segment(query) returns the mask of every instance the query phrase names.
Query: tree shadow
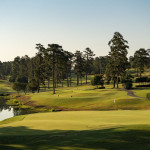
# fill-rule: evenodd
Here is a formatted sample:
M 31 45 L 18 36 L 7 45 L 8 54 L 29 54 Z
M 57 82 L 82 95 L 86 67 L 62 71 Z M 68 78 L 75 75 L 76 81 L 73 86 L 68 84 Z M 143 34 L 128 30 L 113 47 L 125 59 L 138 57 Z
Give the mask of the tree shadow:
M 49 130 L 51 131 L 39 130 L 30 129 L 28 128 L 23 126 L 17 127 L 6 127 L 0 128 L 0 149 L 3 150 L 15 150 L 13 149 L 19 150 L 23 149 L 32 150 L 39 150 L 56 149 L 60 150 L 65 149 L 73 150 L 71 149 L 80 150 L 92 149 L 95 150 L 125 150 L 129 149 L 136 150 L 146 150 L 150 149 L 150 125 L 138 125 L 134 126 L 125 126 L 113 128 L 97 130 L 84 130 L 80 131 L 68 130 Z

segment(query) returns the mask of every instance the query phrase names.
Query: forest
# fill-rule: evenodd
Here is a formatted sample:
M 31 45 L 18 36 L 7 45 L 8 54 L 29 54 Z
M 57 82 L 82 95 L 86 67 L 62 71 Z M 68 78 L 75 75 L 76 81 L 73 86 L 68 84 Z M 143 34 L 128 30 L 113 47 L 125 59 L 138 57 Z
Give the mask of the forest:
M 13 89 L 17 91 L 24 91 L 25 93 L 28 91 L 36 92 L 40 93 L 40 86 L 50 89 L 51 86 L 53 90 L 53 94 L 55 94 L 55 89 L 59 86 L 64 87 L 64 82 L 67 87 L 72 87 L 72 76 L 76 76 L 76 85 L 83 85 L 83 76 L 85 79 L 85 84 L 89 83 L 87 77 L 89 75 L 98 75 L 101 77 L 97 80 L 95 76 L 95 82 L 90 81 L 95 85 L 99 85 L 108 84 L 113 83 L 113 88 L 118 87 L 119 82 L 122 82 L 129 90 L 132 86 L 132 78 L 138 78 L 135 80 L 144 80 L 141 82 L 150 82 L 148 78 L 142 78 L 142 74 L 145 70 L 150 68 L 150 49 L 139 48 L 139 50 L 135 51 L 134 56 L 127 57 L 129 47 L 128 43 L 119 32 L 115 32 L 112 39 L 108 43 L 109 48 L 110 46 L 110 51 L 107 56 L 103 56 L 95 57 L 95 53 L 89 48 L 85 48 L 85 51 L 76 50 L 75 53 L 70 52 L 63 49 L 63 47 L 58 44 L 48 44 L 48 47 L 46 48 L 41 44 L 36 44 L 37 52 L 34 57 L 30 57 L 26 55 L 21 57 L 18 56 L 14 58 L 14 60 L 10 62 L 0 62 L 0 79 L 7 79 L 13 83 Z M 131 68 L 135 70 L 136 74 L 135 76 L 131 75 L 130 70 Z M 49 84 L 52 83 L 52 85 Z

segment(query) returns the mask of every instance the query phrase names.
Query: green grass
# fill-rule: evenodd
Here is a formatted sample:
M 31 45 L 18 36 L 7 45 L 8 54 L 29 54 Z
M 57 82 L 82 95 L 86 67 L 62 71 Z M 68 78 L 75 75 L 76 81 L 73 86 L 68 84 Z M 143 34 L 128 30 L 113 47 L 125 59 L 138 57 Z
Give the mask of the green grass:
M 96 89 L 95 90 L 93 86 L 85 85 L 84 86 L 64 88 L 58 88 L 56 91 L 56 95 L 52 94 L 52 91 L 43 92 L 39 93 L 31 94 L 27 95 L 31 98 L 27 101 L 31 101 L 38 106 L 47 106 L 54 107 L 67 110 L 105 110 L 132 109 L 136 110 L 137 109 L 150 109 L 150 103 L 149 101 L 145 99 L 141 99 L 129 96 L 128 96 L 126 91 L 119 90 L 115 89 L 112 89 L 112 85 L 106 85 L 106 89 Z M 114 103 L 114 98 L 116 101 L 115 105 Z M 120 87 L 122 87 L 121 84 Z M 138 90 L 137 91 L 140 93 Z
M 18 116 L 6 119 L 2 121 L 0 121 L 0 125 L 4 124 L 8 124 L 9 123 L 23 120 L 25 117 L 24 115 L 20 115 L 22 116 Z
M 36 93 L 32 94 L 32 93 L 27 94 L 30 98 L 27 100 L 33 102 L 37 107 L 38 108 L 45 109 L 44 106 L 48 110 L 52 108 L 54 108 L 64 110 L 113 110 L 124 109 L 133 110 L 146 109 L 150 109 L 150 101 L 146 100 L 146 94 L 149 92 L 150 88 L 138 88 L 132 91 L 138 96 L 143 97 L 145 98 L 143 99 L 139 99 L 134 97 L 128 96 L 126 91 L 116 90 L 118 89 L 112 89 L 112 85 L 105 85 L 106 89 L 95 89 L 95 87 L 88 85 L 84 85 L 82 86 L 78 86 L 59 88 L 56 89 L 56 95 L 52 94 L 52 88 L 49 90 L 41 90 L 44 92 Z M 13 91 L 10 84 L 6 81 L 1 80 L 0 83 L 0 92 L 13 92 Z M 115 105 L 114 103 L 114 98 L 116 101 Z M 120 88 L 122 88 L 122 85 L 119 85 Z M 91 78 L 91 76 L 88 77 Z M 24 95 L 23 92 L 22 95 Z
M 4 80 L 0 80 L 0 93 L 10 93 L 15 92 L 12 88 L 11 82 L 10 84 L 8 81 Z
M 87 111 L 71 111 L 39 113 L 14 117 L 0 122 L 0 149 L 5 150 L 5 149 L 12 150 L 14 149 L 19 150 L 23 149 L 32 150 L 57 150 L 107 150 L 146 150 L 150 149 L 150 109 L 150 101 L 145 99 L 146 98 L 141 99 L 129 96 L 128 96 L 126 91 L 112 89 L 112 85 L 106 85 L 106 89 L 96 89 L 92 86 L 87 85 L 76 87 L 75 75 L 72 82 L 74 87 L 66 87 L 56 89 L 56 94 L 52 95 L 52 89 L 48 90 L 42 89 L 42 92 L 33 94 L 28 94 L 29 98 L 27 101 L 33 104 L 39 109 L 46 111 L 46 107 L 49 107 L 67 110 L 89 110 Z M 0 92 L 13 92 L 10 84 L 5 81 L 0 81 Z M 149 88 L 138 88 L 133 90 L 135 94 L 141 97 L 146 97 L 146 93 L 150 90 Z M 110 110 L 108 111 L 96 111 L 97 110 Z M 123 88 L 120 84 L 119 88 Z M 115 98 L 116 103 L 113 102 Z M 118 110 L 116 111 L 109 111 L 111 110 Z M 23 107 L 29 107 L 24 105 Z M 94 111 L 88 111 L 93 109 Z
M 144 97 L 146 98 L 147 93 L 150 93 L 150 88 L 138 88 L 133 90 L 137 96 Z
M 150 111 L 74 111 L 70 112 L 43 113 L 25 115 L 23 121 L 21 117 L 21 119 L 15 119 L 8 123 L 0 125 L 0 149 L 9 149 L 11 150 L 16 149 L 22 150 L 21 149 L 33 150 L 31 149 L 42 150 L 48 149 L 70 150 L 95 150 L 110 150 L 108 149 L 123 150 L 129 149 L 136 150 L 146 150 L 150 149 L 150 121 L 149 117 L 150 115 Z

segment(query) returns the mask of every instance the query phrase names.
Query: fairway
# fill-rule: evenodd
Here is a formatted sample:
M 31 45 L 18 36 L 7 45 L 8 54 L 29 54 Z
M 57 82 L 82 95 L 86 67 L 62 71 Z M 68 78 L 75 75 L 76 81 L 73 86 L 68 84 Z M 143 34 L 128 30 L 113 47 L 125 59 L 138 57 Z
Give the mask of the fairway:
M 150 111 L 143 110 L 133 111 L 129 111 L 78 111 L 66 112 L 44 113 L 33 114 L 22 116 L 18 116 L 8 120 L 1 122 L 0 129 L 0 148 L 3 149 L 44 149 L 82 149 L 101 149 L 105 150 L 110 149 L 150 149 L 150 142 Z
M 44 108 L 49 109 L 54 108 L 57 110 L 109 110 L 146 110 L 150 109 L 150 101 L 146 100 L 146 92 L 150 91 L 148 87 L 146 90 L 145 95 L 141 95 L 144 97 L 142 99 L 137 97 L 129 96 L 127 92 L 122 89 L 122 85 L 120 83 L 120 89 L 112 89 L 112 85 L 105 85 L 106 89 L 95 89 L 95 87 L 94 86 L 86 85 L 75 87 L 69 87 L 59 88 L 56 90 L 56 94 L 52 94 L 52 89 L 48 90 L 45 90 L 45 92 L 36 93 L 32 94 L 30 93 L 25 97 L 29 97 L 24 100 L 24 96 L 21 100 L 22 104 L 38 108 Z M 132 91 L 139 94 L 136 95 L 140 95 L 143 91 L 136 89 L 138 90 L 134 90 Z M 114 104 L 114 100 L 115 98 L 115 102 Z

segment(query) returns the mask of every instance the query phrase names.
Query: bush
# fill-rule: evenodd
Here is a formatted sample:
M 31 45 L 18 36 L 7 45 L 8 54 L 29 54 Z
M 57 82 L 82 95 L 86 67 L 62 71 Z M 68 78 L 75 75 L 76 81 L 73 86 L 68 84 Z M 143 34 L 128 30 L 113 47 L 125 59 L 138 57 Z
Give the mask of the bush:
M 14 83 L 12 88 L 18 92 L 20 91 L 24 91 L 24 93 L 26 93 L 27 85 L 27 83 L 22 83 L 16 82 Z
M 105 89 L 105 87 L 100 87 L 97 89 Z
M 101 87 L 105 87 L 103 86 L 104 84 L 103 75 L 95 75 L 93 79 L 92 77 L 91 83 L 94 87 L 96 85 L 98 89 L 98 85 L 101 85 Z
M 142 77 L 140 78 L 136 78 L 135 81 L 137 83 L 146 82 L 150 82 L 150 78 L 146 77 Z
M 34 92 L 38 90 L 38 84 L 35 79 L 33 79 L 29 82 L 31 83 L 28 83 L 27 89 L 30 91 L 32 91 L 32 93 L 36 93 Z
M 149 101 L 150 99 L 150 93 L 147 93 L 147 96 L 146 96 Z
M 126 89 L 132 89 L 133 83 L 132 85 L 132 81 L 128 81 L 124 83 L 123 82 L 123 87 Z
M 17 77 L 16 82 L 23 83 L 28 83 L 28 78 L 26 77 Z
M 122 78 L 123 87 L 126 89 L 132 89 L 133 83 L 132 79 L 133 77 L 129 74 L 127 75 L 126 76 Z
M 9 82 L 15 82 L 15 79 L 17 79 L 13 76 L 12 75 L 9 79 Z
M 150 84 L 146 85 L 136 85 L 136 87 L 150 87 Z
M 48 111 L 52 112 L 55 112 L 56 110 L 53 108 Z
M 111 80 L 111 76 L 108 76 L 106 79 L 106 84 L 109 85 Z

